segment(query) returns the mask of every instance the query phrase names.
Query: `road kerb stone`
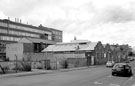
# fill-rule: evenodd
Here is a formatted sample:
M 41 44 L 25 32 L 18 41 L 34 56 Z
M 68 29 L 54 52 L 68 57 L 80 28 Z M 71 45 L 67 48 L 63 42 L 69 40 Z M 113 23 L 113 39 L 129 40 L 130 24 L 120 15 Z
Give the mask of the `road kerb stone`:
M 24 73 L 20 73 L 8 74 L 0 75 L 0 79 L 3 78 L 7 78 L 16 77 L 29 76 L 35 75 L 46 74 L 57 72 L 66 72 L 70 71 L 79 70 L 91 68 L 92 67 L 79 67 L 77 68 L 73 68 L 65 69 L 55 70 L 49 71 L 47 70 L 43 71 L 39 71 L 33 72 L 35 71 L 29 72 L 24 72 L 26 73 L 22 72 Z

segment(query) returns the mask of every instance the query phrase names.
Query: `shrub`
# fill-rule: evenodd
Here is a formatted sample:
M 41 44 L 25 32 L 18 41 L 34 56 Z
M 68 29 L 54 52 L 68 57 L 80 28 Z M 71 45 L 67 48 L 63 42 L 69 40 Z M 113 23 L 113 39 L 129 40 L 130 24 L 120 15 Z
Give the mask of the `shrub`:
M 20 70 L 25 71 L 31 71 L 31 62 L 26 61 L 22 61 L 22 69 Z
M 29 57 L 25 60 L 23 57 L 22 62 L 22 70 L 25 71 L 31 71 L 32 67 L 31 66 L 31 57 Z
M 23 65 L 23 71 L 31 71 L 31 66 L 32 65 L 27 64 Z
M 51 67 L 49 66 L 45 69 L 50 70 L 51 70 Z
M 8 66 L 2 67 L 0 64 L 0 67 L 2 71 L 3 74 L 7 73 L 9 71 L 9 67 Z
M 40 61 L 36 63 L 36 68 L 39 69 L 43 69 L 41 62 Z
M 67 60 L 64 60 L 62 63 L 62 68 L 68 68 L 68 64 Z

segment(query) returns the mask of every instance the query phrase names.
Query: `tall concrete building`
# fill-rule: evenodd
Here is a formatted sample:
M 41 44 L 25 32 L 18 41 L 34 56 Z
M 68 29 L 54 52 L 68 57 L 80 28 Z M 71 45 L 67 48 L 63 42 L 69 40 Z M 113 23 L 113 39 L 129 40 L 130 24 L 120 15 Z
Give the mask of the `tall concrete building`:
M 49 45 L 54 44 L 58 42 L 62 42 L 62 31 L 60 30 L 55 29 L 42 26 L 43 25 L 35 26 L 34 26 L 26 24 L 21 23 L 21 20 L 14 19 L 16 20 L 14 21 L 12 21 L 8 19 L 3 19 L 5 20 L 0 20 L 0 59 L 4 59 L 6 55 L 6 44 L 12 43 L 16 43 L 22 39 L 26 38 L 31 40 L 35 40 L 33 41 L 37 40 L 36 41 L 35 45 L 38 41 L 38 44 L 41 44 L 43 47 L 43 44 L 46 48 Z M 33 46 L 36 47 L 40 45 L 38 45 Z

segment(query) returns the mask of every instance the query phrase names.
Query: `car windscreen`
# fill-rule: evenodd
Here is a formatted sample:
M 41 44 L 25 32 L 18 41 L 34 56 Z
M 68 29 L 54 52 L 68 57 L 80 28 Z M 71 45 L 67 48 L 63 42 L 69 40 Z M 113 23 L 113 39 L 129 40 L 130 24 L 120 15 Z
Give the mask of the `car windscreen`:
M 129 65 L 125 64 L 119 64 L 115 65 L 115 68 L 129 68 Z

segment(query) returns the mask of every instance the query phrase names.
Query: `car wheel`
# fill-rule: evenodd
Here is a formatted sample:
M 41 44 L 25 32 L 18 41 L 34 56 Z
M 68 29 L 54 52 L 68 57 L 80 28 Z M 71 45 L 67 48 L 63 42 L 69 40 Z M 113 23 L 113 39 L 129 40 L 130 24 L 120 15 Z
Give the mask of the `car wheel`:
M 130 71 L 129 76 L 132 76 L 133 75 L 132 71 Z

